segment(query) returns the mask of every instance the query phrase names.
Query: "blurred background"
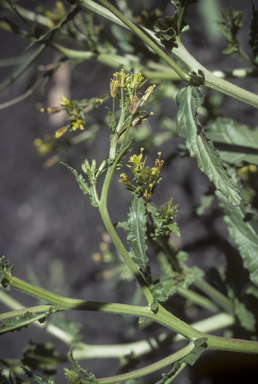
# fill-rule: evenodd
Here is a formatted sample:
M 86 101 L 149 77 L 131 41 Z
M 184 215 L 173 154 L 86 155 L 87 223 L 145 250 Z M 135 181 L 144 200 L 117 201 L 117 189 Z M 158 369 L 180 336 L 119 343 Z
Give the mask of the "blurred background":
M 109 92 L 109 83 L 116 69 L 91 59 L 74 66 L 69 60 L 55 72 L 43 95 L 38 88 L 29 98 L 0 111 L 0 251 L 15 266 L 13 274 L 21 279 L 30 281 L 63 296 L 90 300 L 125 303 L 132 303 L 136 286 L 134 281 L 119 280 L 108 273 L 110 266 L 103 258 L 105 251 L 116 253 L 104 229 L 97 209 L 91 206 L 89 199 L 83 195 L 72 175 L 59 161 L 52 165 L 49 161 L 55 153 L 39 156 L 35 140 L 54 136 L 55 131 L 67 123 L 66 115 L 50 115 L 40 112 L 41 108 L 57 106 L 63 95 L 72 100 L 89 99 Z M 184 142 L 175 135 L 176 101 L 168 93 L 157 107 L 159 113 L 147 121 L 157 139 L 163 132 L 170 132 L 171 139 L 162 141 L 160 146 L 156 146 L 147 138 L 145 143 L 147 162 L 151 167 L 160 150 L 165 163 L 162 173 L 163 182 L 157 189 L 154 199 L 158 206 L 172 198 L 180 205 L 177 221 L 182 237 L 172 237 L 176 247 L 190 253 L 188 265 L 203 267 L 212 284 L 214 270 L 219 263 L 224 264 L 223 247 L 228 235 L 217 201 L 201 216 L 197 213 L 201 195 L 211 188 L 211 184 L 199 170 L 194 159 L 179 156 L 179 144 Z M 237 0 L 200 0 L 198 4 L 190 6 L 187 19 L 191 29 L 183 37 L 183 43 L 194 57 L 210 70 L 227 70 L 247 66 L 233 55 L 222 54 L 227 44 L 216 24 L 221 18 L 221 8 L 228 10 L 230 6 L 243 12 L 243 28 L 239 35 L 244 45 L 249 39 L 248 31 L 250 23 L 252 2 Z M 257 357 L 239 354 L 207 352 L 193 368 L 184 370 L 174 382 L 178 384 L 204 384 L 229 383 L 252 382 L 252 375 L 257 372 Z M 84 342 L 90 344 L 111 344 L 128 342 L 159 334 L 165 330 L 156 324 L 141 330 L 131 332 L 137 325 L 136 319 L 97 313 L 75 312 L 64 314 L 70 319 L 81 323 Z M 70 148 L 61 159 L 80 172 L 82 161 L 95 158 L 98 164 L 107 157 L 110 129 L 101 121 L 106 115 L 105 105 L 112 107 L 109 99 L 104 105 L 91 112 L 88 122 L 96 125 L 95 137 Z M 27 329 L 1 336 L 0 359 L 11 358 L 21 358 L 23 350 L 30 341 L 41 343 L 51 340 L 60 354 L 67 352 L 67 346 L 32 325 Z M 0 94 L 0 103 L 5 103 L 24 93 L 36 79 L 41 69 L 59 60 L 62 55 L 48 48 L 20 78 Z M 0 34 L 1 47 L 0 72 L 1 84 L 22 64 L 7 66 L 4 60 L 27 54 L 28 40 L 11 34 L 1 29 Z M 132 196 L 118 181 L 120 172 L 116 173 L 110 190 L 109 209 L 113 222 L 125 221 Z M 257 112 L 252 108 L 235 100 L 222 97 L 220 113 L 233 118 L 241 123 L 256 126 Z M 174 8 L 170 1 L 131 0 L 129 6 L 135 17 L 141 17 L 144 10 L 152 12 L 159 7 L 162 18 L 173 14 Z M 114 359 L 90 359 L 80 362 L 83 367 L 99 377 L 117 374 L 118 362 Z M 205 310 L 189 305 L 187 311 L 181 315 L 190 323 L 209 315 Z M 32 11 L 37 6 L 53 8 L 53 2 L 49 1 L 21 1 L 17 4 Z M 10 295 L 25 305 L 31 306 L 37 304 L 35 299 L 12 289 Z M 231 80 L 257 94 L 257 80 L 253 79 Z M 174 122 L 170 130 L 160 127 L 161 115 L 166 116 Z M 161 379 L 161 371 L 141 380 L 145 384 L 151 384 Z M 157 352 L 143 359 L 142 366 L 158 360 L 162 355 Z M 177 312 L 183 299 L 174 295 L 170 304 Z M 64 382 L 63 370 L 59 368 L 56 384 Z M 150 263 L 153 269 L 157 268 L 150 248 L 149 253 Z M 171 81 L 160 82 L 158 86 L 170 89 Z M 118 0 L 119 7 L 123 10 L 128 2 Z M 105 20 L 107 33 L 111 37 L 109 24 Z M 0 303 L 0 311 L 6 311 L 7 307 Z M 118 53 L 122 52 L 117 41 L 115 45 Z M 136 154 L 142 144 L 133 150 Z M 104 21 L 96 17 L 97 24 Z M 205 94 L 212 93 L 204 89 Z M 70 6 L 63 1 L 65 7 Z

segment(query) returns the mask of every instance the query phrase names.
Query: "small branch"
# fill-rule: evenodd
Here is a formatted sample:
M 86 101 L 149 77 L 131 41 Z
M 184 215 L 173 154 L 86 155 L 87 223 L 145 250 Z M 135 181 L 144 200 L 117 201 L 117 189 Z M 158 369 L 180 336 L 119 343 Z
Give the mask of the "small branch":
M 115 376 L 106 378 L 98 379 L 98 382 L 102 384 L 112 384 L 119 383 L 126 380 L 133 379 L 147 375 L 165 367 L 188 355 L 193 349 L 195 347 L 193 342 L 188 344 L 188 345 L 177 352 L 172 354 L 169 356 L 159 361 L 148 366 L 128 373 Z
M 0 86 L 0 92 L 4 90 L 6 88 L 11 84 L 27 70 L 31 65 L 40 55 L 44 50 L 46 48 L 46 44 L 41 44 L 40 46 L 20 68 L 12 75 L 3 82 Z
M 120 20 L 143 41 L 155 52 L 172 68 L 174 69 L 176 73 L 180 76 L 182 80 L 186 81 L 190 81 L 190 76 L 183 71 L 154 41 L 154 40 L 147 35 L 147 32 L 145 33 L 129 20 L 106 0 L 99 0 L 102 4 Z M 79 0 L 79 4 L 81 4 L 85 3 L 85 4 L 87 8 L 87 1 L 83 0 Z

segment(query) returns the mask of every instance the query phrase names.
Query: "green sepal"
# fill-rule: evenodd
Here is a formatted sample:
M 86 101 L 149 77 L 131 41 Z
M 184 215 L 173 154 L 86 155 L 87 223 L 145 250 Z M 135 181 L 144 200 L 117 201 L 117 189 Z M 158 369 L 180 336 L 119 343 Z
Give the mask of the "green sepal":
M 94 207 L 98 207 L 99 206 L 97 201 L 96 200 L 92 190 L 92 187 L 89 187 L 87 183 L 81 174 L 80 174 L 73 168 L 65 163 L 61 162 L 61 164 L 65 165 L 73 174 L 75 176 L 76 180 L 78 183 L 80 188 L 86 196 L 88 194 L 90 198 L 91 203 Z

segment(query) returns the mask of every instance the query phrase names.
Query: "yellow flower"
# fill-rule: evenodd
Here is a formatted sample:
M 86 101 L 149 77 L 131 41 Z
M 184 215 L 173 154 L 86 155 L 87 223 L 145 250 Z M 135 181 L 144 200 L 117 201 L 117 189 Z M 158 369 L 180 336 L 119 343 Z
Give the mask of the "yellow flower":
M 67 132 L 68 128 L 69 127 L 63 127 L 59 129 L 55 132 L 55 138 L 59 138 Z
M 142 100 L 139 100 L 137 96 L 131 95 L 130 98 L 130 102 L 129 111 L 131 114 L 135 114 L 140 105 L 141 101 Z
M 122 178 L 118 181 L 121 183 L 129 186 L 130 184 L 131 186 L 131 180 L 125 173 L 121 173 L 123 174 L 120 174 L 120 178 Z
M 71 108 L 73 107 L 73 103 L 63 95 L 62 98 L 64 100 L 60 102 L 61 105 L 67 108 Z
M 164 162 L 165 161 L 161 160 L 161 152 L 158 152 L 158 154 L 159 158 L 155 160 L 155 165 L 157 170 L 160 175 L 162 167 L 164 163 Z
M 152 113 L 151 111 L 150 113 L 144 116 L 142 115 L 135 118 L 132 122 L 132 126 L 136 126 L 142 124 L 146 121 L 148 117 L 154 115 L 153 111 Z
M 143 156 L 142 153 L 141 154 L 137 156 L 136 154 L 134 155 L 129 158 L 129 162 L 133 163 L 137 168 L 141 168 L 142 167 L 142 163 L 141 161 Z
M 129 83 L 130 79 L 126 79 L 129 77 L 129 74 L 125 74 L 124 70 L 122 68 L 120 72 L 113 73 L 115 74 L 113 75 L 116 80 L 118 80 L 119 83 L 119 87 L 122 88 L 123 88 Z
M 78 129 L 84 130 L 83 121 L 84 120 L 78 119 L 77 119 L 71 123 L 72 125 L 71 129 L 74 131 Z
M 145 202 L 147 202 L 150 198 L 152 194 L 150 194 L 152 193 L 147 191 L 149 190 L 145 190 L 144 195 Z
M 110 93 L 112 98 L 114 98 L 118 95 L 117 94 L 118 89 L 119 81 L 114 79 L 111 79 L 110 86 Z
M 153 86 L 149 86 L 148 89 L 147 89 L 142 97 L 142 105 L 145 101 L 146 103 L 150 98 L 154 92 L 154 88 L 156 87 L 155 83 Z
M 36 148 L 36 152 L 41 155 L 47 154 L 53 150 L 53 145 L 52 147 L 51 143 L 48 143 L 39 138 L 38 138 L 34 140 L 34 144 Z
M 41 108 L 40 111 L 42 112 L 46 112 L 50 114 L 55 113 L 57 113 L 61 111 L 61 107 L 50 107 L 46 108 Z
M 250 164 L 249 167 L 250 172 L 254 173 L 257 172 L 257 166 L 253 164 Z
M 131 88 L 134 89 L 135 89 L 136 86 L 138 90 L 147 80 L 144 80 L 144 78 L 141 73 L 140 71 L 139 73 L 132 75 L 131 76 Z

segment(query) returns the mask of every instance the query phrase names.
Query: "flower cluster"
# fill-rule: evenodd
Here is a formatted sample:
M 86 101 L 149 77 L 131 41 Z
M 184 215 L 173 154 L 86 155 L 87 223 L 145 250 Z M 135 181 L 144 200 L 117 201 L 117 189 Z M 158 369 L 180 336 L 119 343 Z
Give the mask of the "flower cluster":
M 147 157 L 143 160 L 143 148 L 141 148 L 141 153 L 138 155 L 134 155 L 130 157 L 129 162 L 134 165 L 127 165 L 131 170 L 134 175 L 133 180 L 137 181 L 138 187 L 134 186 L 131 179 L 124 173 L 121 174 L 119 182 L 126 185 L 128 189 L 139 196 L 144 198 L 145 202 L 149 201 L 156 187 L 161 180 L 160 174 L 163 166 L 164 162 L 161 158 L 161 152 L 158 153 L 158 159 L 155 160 L 155 167 L 151 168 L 145 165 Z
M 172 197 L 167 204 L 166 202 L 165 204 L 161 206 L 160 213 L 160 217 L 164 222 L 164 220 L 168 221 L 173 220 L 178 210 L 179 204 L 173 206 L 174 201 Z
M 118 95 L 119 88 L 126 91 L 130 101 L 129 104 L 129 113 L 133 115 L 138 111 L 139 107 L 149 100 L 153 93 L 156 85 L 149 86 L 147 90 L 144 93 L 142 97 L 138 98 L 139 90 L 145 83 L 147 81 L 140 72 L 135 74 L 125 74 L 123 68 L 121 71 L 113 74 L 113 78 L 110 83 L 110 95 L 114 100 Z M 136 125 L 140 124 L 146 120 L 146 118 L 150 116 L 150 114 L 145 116 L 141 116 Z
M 45 138 L 43 139 L 38 138 L 34 140 L 34 144 L 36 151 L 39 155 L 43 155 L 47 154 L 51 152 L 55 149 L 56 145 L 52 138 L 49 136 L 45 136 Z
M 72 131 L 74 131 L 78 129 L 83 130 L 84 130 L 85 117 L 84 116 L 83 109 L 77 102 L 73 102 L 65 97 L 66 96 L 62 96 L 63 101 L 59 103 L 64 107 L 66 111 L 69 116 L 70 126 Z M 59 129 L 56 133 L 56 137 L 60 137 L 60 131 Z

